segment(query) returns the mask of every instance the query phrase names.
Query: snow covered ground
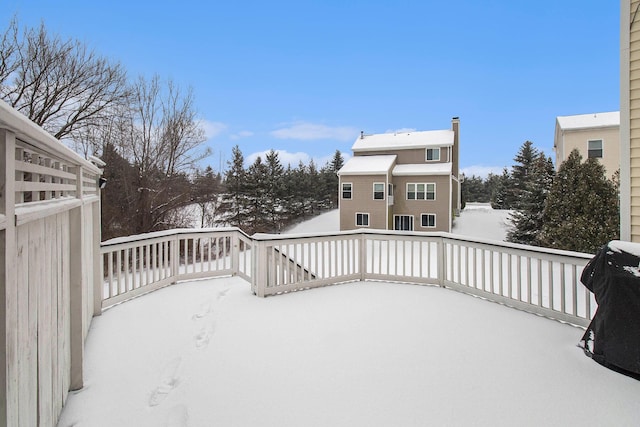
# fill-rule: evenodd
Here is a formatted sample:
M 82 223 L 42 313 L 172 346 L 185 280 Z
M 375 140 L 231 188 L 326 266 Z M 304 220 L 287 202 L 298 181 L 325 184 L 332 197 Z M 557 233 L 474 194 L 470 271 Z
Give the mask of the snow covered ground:
M 251 294 L 249 284 L 237 277 L 181 283 L 111 308 L 94 320 L 86 343 L 85 388 L 70 395 L 58 426 L 426 426 L 600 425 L 635 426 L 640 418 L 640 382 L 606 369 L 587 358 L 576 345 L 583 333 L 580 329 L 438 287 L 369 282 L 340 285 L 261 299 Z M 494 211 L 466 209 L 456 221 L 456 235 L 468 229 L 488 233 L 480 237 L 496 238 L 504 235 L 503 218 Z M 332 231 L 338 228 L 335 210 L 295 227 L 292 232 Z

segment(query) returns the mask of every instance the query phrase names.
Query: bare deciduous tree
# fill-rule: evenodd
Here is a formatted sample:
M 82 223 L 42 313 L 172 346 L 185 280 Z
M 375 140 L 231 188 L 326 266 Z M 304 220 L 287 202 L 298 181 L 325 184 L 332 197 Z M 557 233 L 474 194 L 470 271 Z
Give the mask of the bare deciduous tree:
M 58 139 L 73 137 L 75 133 L 99 124 L 110 115 L 110 109 L 127 100 L 127 85 L 126 74 L 120 64 L 113 64 L 91 51 L 82 43 L 74 39 L 63 40 L 59 37 L 50 35 L 42 23 L 38 29 L 30 29 L 20 32 L 17 23 L 14 19 L 0 40 L 0 97 Z

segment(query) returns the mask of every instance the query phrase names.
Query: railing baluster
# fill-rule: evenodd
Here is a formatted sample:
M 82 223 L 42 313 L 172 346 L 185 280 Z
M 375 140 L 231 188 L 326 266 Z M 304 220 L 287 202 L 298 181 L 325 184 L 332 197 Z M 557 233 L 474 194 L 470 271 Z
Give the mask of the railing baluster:
M 154 289 L 186 278 L 212 276 L 220 274 L 238 274 L 252 281 L 252 290 L 258 294 L 272 294 L 359 278 L 363 280 L 370 278 L 445 285 L 491 299 L 528 307 L 535 312 L 559 313 L 567 318 L 576 317 L 579 323 L 591 316 L 591 296 L 585 292 L 585 315 L 578 311 L 583 295 L 577 288 L 577 268 L 585 265 L 588 258 L 557 251 L 451 237 L 445 234 L 414 234 L 368 230 L 323 236 L 267 236 L 238 238 L 240 231 L 180 231 L 175 234 L 144 238 L 106 246 L 103 250 L 108 291 L 105 296 L 107 300 L 122 301 L 131 292 L 143 292 L 142 288 Z M 567 288 L 567 275 L 571 275 L 571 288 Z M 439 271 L 432 273 L 434 261 Z
M 119 294 L 124 292 L 123 288 L 122 271 L 122 255 L 121 257 L 122 250 L 118 250 L 117 253 L 116 263 L 117 267 L 117 293 Z

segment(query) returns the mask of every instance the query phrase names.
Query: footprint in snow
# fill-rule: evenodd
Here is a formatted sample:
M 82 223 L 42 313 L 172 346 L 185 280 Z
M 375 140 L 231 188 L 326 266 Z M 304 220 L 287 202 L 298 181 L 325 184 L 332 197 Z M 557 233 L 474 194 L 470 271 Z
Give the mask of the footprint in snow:
M 217 299 L 220 300 L 225 297 L 228 292 L 229 292 L 230 288 L 226 288 L 218 293 L 218 295 Z
M 153 407 L 161 404 L 170 392 L 178 386 L 179 382 L 179 372 L 182 358 L 178 357 L 169 362 L 162 370 L 158 386 L 153 390 L 149 399 L 149 406 Z
M 193 315 L 192 319 L 195 320 L 200 319 L 206 316 L 212 312 L 212 300 L 208 300 L 202 303 L 198 311 Z
M 207 347 L 212 337 L 215 332 L 215 326 L 216 328 L 215 320 L 208 325 L 203 326 L 200 330 L 195 337 L 195 343 L 197 348 L 201 349 Z

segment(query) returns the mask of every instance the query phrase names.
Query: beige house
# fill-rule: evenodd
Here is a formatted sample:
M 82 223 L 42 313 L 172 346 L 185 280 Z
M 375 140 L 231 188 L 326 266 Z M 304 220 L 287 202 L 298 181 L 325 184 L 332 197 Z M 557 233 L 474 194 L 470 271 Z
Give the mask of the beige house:
M 621 153 L 620 157 L 621 167 L 620 185 L 621 239 L 634 242 L 640 242 L 640 14 L 637 13 L 640 6 L 640 0 L 621 0 L 620 66 L 620 97 L 621 101 L 620 112 L 620 133 Z
M 567 159 L 569 155 L 574 149 L 578 149 L 584 159 L 589 158 L 596 158 L 605 166 L 607 177 L 613 175 L 620 167 L 620 112 L 605 112 L 599 113 L 565 116 L 560 116 L 556 118 L 554 145 L 556 156 L 555 162 L 557 170 L 563 161 Z
M 352 147 L 353 155 L 338 172 L 339 187 L 340 230 L 363 228 L 421 231 L 451 231 L 452 215 L 460 210 L 459 159 L 459 118 L 452 118 L 451 130 L 442 130 L 369 135 L 361 134 Z

